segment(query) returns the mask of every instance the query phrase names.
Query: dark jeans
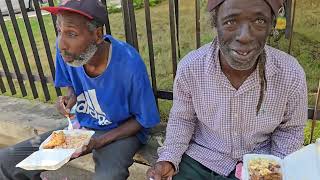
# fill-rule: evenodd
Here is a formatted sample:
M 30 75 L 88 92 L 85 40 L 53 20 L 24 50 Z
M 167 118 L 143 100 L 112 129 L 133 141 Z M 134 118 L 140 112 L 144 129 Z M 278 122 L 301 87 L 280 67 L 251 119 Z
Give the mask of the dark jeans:
M 222 176 L 212 171 L 195 160 L 188 156 L 189 155 L 184 154 L 181 162 L 179 165 L 179 170 L 178 174 L 173 177 L 173 180 L 238 180 L 235 176 L 235 171 L 232 172 L 228 177 Z
M 124 180 L 128 178 L 129 174 L 128 168 L 133 164 L 133 157 L 136 152 L 142 145 L 136 136 L 134 136 L 118 140 L 98 150 L 93 151 L 93 157 L 95 164 L 95 173 L 93 179 L 96 180 Z M 10 147 L 4 149 L 0 149 L 0 180 L 41 180 L 40 175 L 41 171 L 29 171 L 14 167 L 18 164 L 18 163 L 34 152 L 38 150 L 40 145 L 52 132 L 51 131 L 41 135 L 37 138 L 30 139 Z M 104 133 L 104 131 L 97 131 L 93 136 L 98 136 Z

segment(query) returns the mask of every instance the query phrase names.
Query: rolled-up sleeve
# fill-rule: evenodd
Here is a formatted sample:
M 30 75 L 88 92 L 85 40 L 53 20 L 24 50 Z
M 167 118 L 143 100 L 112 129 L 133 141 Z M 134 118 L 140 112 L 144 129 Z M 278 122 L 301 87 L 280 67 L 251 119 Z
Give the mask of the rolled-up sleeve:
M 195 120 L 195 112 L 192 101 L 192 97 L 190 92 L 190 88 L 188 85 L 188 81 L 183 67 L 179 66 L 175 80 L 173 90 L 173 105 L 170 113 L 169 120 L 167 125 L 166 134 L 166 139 L 163 146 L 158 149 L 159 158 L 158 161 L 168 161 L 174 164 L 176 171 L 178 171 L 178 167 L 182 156 L 187 149 L 192 136 L 194 132 Z

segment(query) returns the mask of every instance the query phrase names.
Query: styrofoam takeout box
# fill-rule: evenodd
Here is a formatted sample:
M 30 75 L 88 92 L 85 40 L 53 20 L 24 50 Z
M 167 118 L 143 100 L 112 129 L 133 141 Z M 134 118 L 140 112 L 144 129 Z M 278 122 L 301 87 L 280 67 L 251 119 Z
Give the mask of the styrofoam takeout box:
M 83 134 L 87 134 L 88 138 L 84 140 L 80 147 L 76 149 L 43 149 L 44 144 L 46 144 L 51 138 L 52 134 L 40 145 L 39 149 L 40 150 L 33 153 L 18 164 L 15 166 L 28 170 L 57 170 L 69 161 L 73 154 L 78 154 L 82 152 L 82 148 L 87 145 L 88 145 L 92 136 L 95 132 L 93 131 L 77 129 L 73 129 L 75 130 L 62 130 L 56 131 L 54 132 L 58 132 L 62 131 L 68 136 L 75 136 Z
M 249 161 L 253 159 L 260 158 L 264 158 L 277 161 L 281 167 L 281 171 L 283 175 L 283 180 L 320 180 L 320 144 L 316 143 L 317 144 L 311 144 L 306 146 L 295 152 L 290 154 L 283 159 L 277 157 L 272 155 L 252 154 L 247 154 L 243 157 L 242 178 L 244 180 L 248 180 L 250 179 L 249 175 L 248 166 Z
M 75 151 L 74 149 L 67 149 L 62 151 L 58 151 L 54 149 L 42 149 L 44 150 L 37 151 L 33 153 L 25 159 L 15 166 L 22 168 L 26 170 L 56 170 L 63 166 L 63 165 L 69 161 L 72 155 Z

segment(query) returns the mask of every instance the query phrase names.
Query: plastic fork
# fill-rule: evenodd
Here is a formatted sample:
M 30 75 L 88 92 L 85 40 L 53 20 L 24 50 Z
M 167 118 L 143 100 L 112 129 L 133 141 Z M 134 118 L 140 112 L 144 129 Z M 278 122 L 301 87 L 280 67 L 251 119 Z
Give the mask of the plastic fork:
M 66 117 L 68 121 L 68 125 L 67 129 L 69 130 L 73 130 L 73 125 L 72 124 L 69 116 L 66 116 Z

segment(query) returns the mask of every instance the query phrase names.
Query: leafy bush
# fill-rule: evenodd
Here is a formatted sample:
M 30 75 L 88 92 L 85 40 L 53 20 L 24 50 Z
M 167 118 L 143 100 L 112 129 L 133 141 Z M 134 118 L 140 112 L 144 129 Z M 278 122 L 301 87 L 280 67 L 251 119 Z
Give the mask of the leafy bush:
M 108 11 L 109 13 L 113 13 L 120 12 L 121 11 L 121 7 L 117 5 L 108 5 Z M 144 7 L 144 0 L 133 0 L 133 4 L 135 9 L 139 9 Z M 150 6 L 154 6 L 158 4 L 162 1 L 164 0 L 149 0 L 149 2 Z
M 138 9 L 143 7 L 144 5 L 144 0 L 133 0 L 134 6 L 134 7 Z M 150 6 L 154 6 L 162 1 L 160 0 L 149 0 L 149 2 Z

